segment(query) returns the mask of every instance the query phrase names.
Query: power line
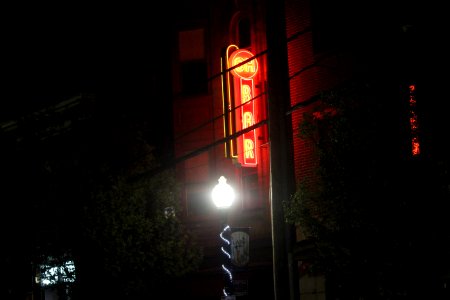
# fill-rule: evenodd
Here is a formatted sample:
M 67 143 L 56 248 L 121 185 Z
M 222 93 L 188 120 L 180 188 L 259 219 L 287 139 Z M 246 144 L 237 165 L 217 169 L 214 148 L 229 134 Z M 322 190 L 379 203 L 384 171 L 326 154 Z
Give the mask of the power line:
M 216 146 L 227 142 L 255 129 L 267 124 L 268 120 L 265 119 L 255 124 L 235 133 L 206 145 L 184 155 L 173 159 L 167 162 L 162 164 L 158 167 L 146 172 L 140 174 L 131 178 L 131 181 L 137 181 L 145 177 L 153 176 L 169 168 L 174 166 L 179 163 L 207 151 L 211 148 Z

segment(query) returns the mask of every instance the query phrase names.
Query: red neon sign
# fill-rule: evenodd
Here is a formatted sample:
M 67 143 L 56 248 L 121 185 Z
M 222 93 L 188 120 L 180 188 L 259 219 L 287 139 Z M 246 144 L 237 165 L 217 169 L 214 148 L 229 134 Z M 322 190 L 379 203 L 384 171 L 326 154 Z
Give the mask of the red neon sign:
M 418 156 L 420 153 L 420 144 L 418 135 L 419 127 L 417 115 L 415 111 L 416 107 L 415 86 L 416 85 L 410 85 L 409 88 L 409 94 L 410 116 L 410 123 L 411 135 L 412 135 L 411 139 L 412 153 L 413 156 Z
M 245 129 L 255 124 L 254 115 L 255 110 L 253 98 L 254 92 L 253 94 L 254 88 L 253 79 L 240 79 L 240 86 L 241 102 L 242 106 L 241 110 L 242 116 L 241 114 L 242 129 Z M 255 129 L 247 132 L 242 135 L 242 152 L 241 150 L 243 164 L 247 166 L 256 166 L 257 162 L 256 145 L 256 134 Z
M 240 114 L 236 119 L 236 128 L 242 130 L 250 127 L 255 124 L 255 104 L 253 100 L 254 96 L 254 82 L 253 78 L 258 70 L 258 64 L 256 59 L 251 59 L 255 56 L 249 51 L 244 49 L 239 49 L 232 53 L 229 59 L 229 64 L 231 68 L 249 59 L 247 63 L 241 65 L 235 68 L 231 71 L 234 77 L 234 95 L 237 106 L 240 106 Z M 255 167 L 257 164 L 256 129 L 243 133 L 238 140 L 238 158 L 242 166 L 251 167 Z
M 258 64 L 256 59 L 252 59 L 246 63 L 239 66 L 231 70 L 231 73 L 235 76 L 246 79 L 250 79 L 254 77 L 258 70 Z M 250 51 L 243 49 L 239 49 L 232 53 L 229 59 L 229 66 L 233 67 L 255 56 Z

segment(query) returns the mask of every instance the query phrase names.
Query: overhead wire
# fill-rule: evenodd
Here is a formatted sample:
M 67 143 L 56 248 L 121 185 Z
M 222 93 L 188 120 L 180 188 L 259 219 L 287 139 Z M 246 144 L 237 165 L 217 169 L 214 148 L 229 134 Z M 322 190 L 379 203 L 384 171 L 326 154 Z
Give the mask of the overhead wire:
M 201 154 L 218 145 L 223 144 L 244 134 L 245 133 L 267 124 L 268 119 L 264 119 L 257 123 L 240 131 L 234 133 L 201 147 L 181 156 L 170 159 L 165 162 L 162 162 L 160 166 L 147 172 L 134 177 L 133 180 L 137 180 L 140 178 L 147 176 L 152 176 L 166 169 L 186 160 Z M 211 76 L 207 80 L 209 82 L 226 74 L 232 70 L 241 66 L 252 60 L 267 54 L 269 49 L 266 49 L 262 51 L 236 65 Z M 187 135 L 194 133 L 204 127 L 207 126 L 224 117 L 227 114 L 223 113 L 222 114 L 215 116 L 199 125 L 175 137 L 175 141 Z M 314 96 L 304 101 L 302 101 L 290 107 L 286 114 L 287 115 L 298 109 L 309 105 L 321 99 L 317 96 Z M 320 57 L 318 60 L 294 73 L 293 75 L 289 76 L 289 80 L 314 67 L 320 66 L 318 63 L 327 57 Z M 309 27 L 297 32 L 286 39 L 287 43 L 312 30 L 313 28 Z M 262 92 L 249 100 L 250 101 L 254 101 L 267 94 L 267 90 Z M 243 104 L 233 107 L 231 111 L 241 108 Z

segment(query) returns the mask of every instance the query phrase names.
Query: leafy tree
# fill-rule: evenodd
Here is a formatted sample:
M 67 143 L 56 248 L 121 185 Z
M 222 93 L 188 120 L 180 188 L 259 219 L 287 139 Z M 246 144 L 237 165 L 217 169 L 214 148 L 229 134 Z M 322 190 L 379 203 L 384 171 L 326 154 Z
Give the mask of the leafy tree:
M 138 299 L 153 293 L 167 292 L 160 290 L 174 279 L 195 270 L 201 259 L 201 255 L 192 238 L 183 226 L 178 217 L 179 207 L 177 188 L 172 169 L 151 178 L 146 178 L 136 182 L 130 182 L 126 176 L 111 177 L 106 184 L 93 193 L 91 203 L 85 207 L 83 227 L 85 242 L 90 246 L 87 253 L 89 265 L 82 261 L 81 276 L 88 270 L 96 270 L 88 273 L 95 276 L 102 275 L 106 290 L 111 287 L 115 287 L 111 292 L 120 294 L 122 299 Z M 156 164 L 152 157 L 148 163 Z
M 195 270 L 201 261 L 201 252 L 190 234 L 179 219 L 180 207 L 178 196 L 178 188 L 173 169 L 167 169 L 152 176 L 142 176 L 136 181 L 137 176 L 160 166 L 154 154 L 154 148 L 149 145 L 141 132 L 129 129 L 114 131 L 114 143 L 102 144 L 101 149 L 107 151 L 110 146 L 114 147 L 113 155 L 100 166 L 100 171 L 96 176 L 95 184 L 90 186 L 89 200 L 85 202 L 81 216 L 82 247 L 78 247 L 79 274 L 82 299 L 86 299 L 87 295 L 125 299 L 136 299 L 147 298 L 153 293 L 167 292 L 166 287 L 174 280 Z

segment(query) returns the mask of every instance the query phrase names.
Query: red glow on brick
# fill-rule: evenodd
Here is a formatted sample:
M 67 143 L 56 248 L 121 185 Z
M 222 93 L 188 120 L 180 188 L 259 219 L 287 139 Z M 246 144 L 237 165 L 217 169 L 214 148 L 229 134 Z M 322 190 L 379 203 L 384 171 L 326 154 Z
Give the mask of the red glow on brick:
M 319 120 L 321 120 L 325 118 L 326 117 L 334 116 L 337 114 L 337 110 L 335 108 L 331 107 L 328 107 L 320 111 L 316 111 L 312 113 L 314 119 Z

